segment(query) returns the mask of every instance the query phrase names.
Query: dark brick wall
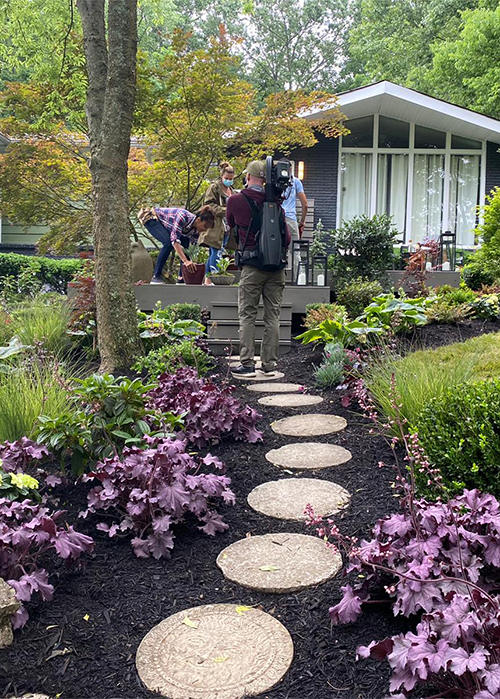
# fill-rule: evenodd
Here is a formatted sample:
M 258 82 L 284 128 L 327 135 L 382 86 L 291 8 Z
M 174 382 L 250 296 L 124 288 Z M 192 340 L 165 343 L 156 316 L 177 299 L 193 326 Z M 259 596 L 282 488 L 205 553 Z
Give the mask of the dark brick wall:
M 489 142 L 487 143 L 486 174 L 486 195 L 496 186 L 500 186 L 500 154 L 498 151 L 500 147 L 499 144 Z
M 304 175 L 303 184 L 306 195 L 315 200 L 314 207 L 314 224 L 321 218 L 324 226 L 328 229 L 333 229 L 336 225 L 338 154 L 338 139 L 329 138 L 319 135 L 318 142 L 314 147 L 306 149 L 298 149 L 288 156 L 296 162 L 304 160 Z

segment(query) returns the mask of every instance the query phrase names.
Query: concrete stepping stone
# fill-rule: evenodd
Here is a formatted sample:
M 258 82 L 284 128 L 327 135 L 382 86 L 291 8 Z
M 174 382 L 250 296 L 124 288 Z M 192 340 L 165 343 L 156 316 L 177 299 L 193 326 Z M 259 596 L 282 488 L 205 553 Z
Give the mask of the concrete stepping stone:
M 234 368 L 239 367 L 241 363 L 238 359 L 237 361 L 230 361 L 230 365 L 229 363 L 230 368 Z M 262 365 L 260 359 L 255 359 L 255 367 L 256 369 L 260 369 Z
M 245 376 L 233 376 L 233 377 L 241 380 L 254 381 L 271 381 L 284 378 L 284 373 L 277 371 L 273 372 L 271 375 L 267 375 L 257 369 L 256 371 L 256 375 L 251 377 Z
M 215 604 L 190 608 L 174 614 L 153 628 L 145 637 L 137 649 L 136 664 L 140 678 L 148 689 L 170 699 L 238 699 L 263 693 L 280 681 L 290 666 L 293 659 L 293 641 L 287 629 L 274 617 L 256 608 L 229 604 Z
M 273 431 L 278 434 L 296 437 L 310 437 L 331 434 L 343 430 L 347 425 L 347 421 L 343 418 L 335 415 L 325 414 L 300 414 L 278 420 L 271 424 Z
M 271 450 L 264 455 L 268 461 L 279 467 L 303 470 L 311 470 L 328 468 L 348 462 L 352 457 L 351 452 L 341 446 L 330 444 L 325 444 L 313 442 L 303 442 L 285 445 L 280 448 Z
M 337 574 L 342 566 L 342 558 L 338 553 L 327 547 L 324 541 L 315 536 L 291 533 L 277 533 L 258 536 L 253 536 L 238 541 L 223 550 L 217 558 L 217 563 L 226 578 L 244 587 L 270 593 L 285 593 L 292 592 L 323 583 Z
M 334 514 L 347 507 L 350 501 L 350 494 L 341 486 L 332 482 L 318 479 L 304 478 L 288 478 L 264 483 L 251 490 L 247 500 L 249 505 L 258 512 L 271 517 L 288 520 L 302 521 L 306 519 L 304 512 L 306 505 L 310 504 L 313 508 L 315 514 L 322 517 L 326 517 Z
M 257 384 L 252 384 L 247 387 L 249 391 L 267 393 L 289 393 L 298 392 L 303 390 L 303 386 L 301 384 L 289 383 L 275 383 L 269 384 L 255 383 Z
M 305 394 L 291 394 L 286 393 L 282 394 L 278 394 L 261 397 L 258 401 L 259 403 L 267 406 L 278 407 L 286 407 L 293 408 L 322 403 L 324 399 L 320 396 Z

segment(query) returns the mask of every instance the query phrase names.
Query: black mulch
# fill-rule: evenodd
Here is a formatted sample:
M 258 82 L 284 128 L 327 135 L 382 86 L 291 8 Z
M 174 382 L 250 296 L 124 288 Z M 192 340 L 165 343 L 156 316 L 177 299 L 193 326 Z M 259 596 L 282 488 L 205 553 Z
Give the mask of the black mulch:
M 128 542 L 112 540 L 94 529 L 98 519 L 77 520 L 77 514 L 84 506 L 88 486 L 79 485 L 59 489 L 59 496 L 68 512 L 67 521 L 96 539 L 95 553 L 80 572 L 68 572 L 61 566 L 53 577 L 56 587 L 54 602 L 29 605 L 30 619 L 24 630 L 16 632 L 14 645 L 0 653 L 0 697 L 36 691 L 67 699 L 143 699 L 156 696 L 142 687 L 134 667 L 135 653 L 142 638 L 155 625 L 173 613 L 192 606 L 214 603 L 257 605 L 280 620 L 294 637 L 295 661 L 281 683 L 259 699 L 383 699 L 388 688 L 388 664 L 355 659 L 355 647 L 400 631 L 404 622 L 394 620 L 388 607 L 372 606 L 357 623 L 332 628 L 327 609 L 340 598 L 340 588 L 346 581 L 343 575 L 321 586 L 286 595 L 259 594 L 226 581 L 214 562 L 220 550 L 246 535 L 280 531 L 305 532 L 303 524 L 281 522 L 256 513 L 247 506 L 245 497 L 257 484 L 277 478 L 280 472 L 263 457 L 267 451 L 292 441 L 274 434 L 269 425 L 273 420 L 298 412 L 260 406 L 264 443 L 253 445 L 229 442 L 211 449 L 226 462 L 237 498 L 237 505 L 222 510 L 230 530 L 213 538 L 192 530 L 180 530 L 171 560 L 136 559 Z M 349 422 L 346 431 L 319 440 L 343 445 L 353 452 L 352 462 L 305 476 L 333 479 L 352 493 L 351 506 L 337 519 L 341 529 L 350 535 L 365 536 L 377 518 L 398 507 L 390 485 L 393 474 L 389 468 L 378 469 L 377 462 L 391 459 L 390 451 L 380 438 L 369 434 L 369 426 L 360 414 L 342 408 L 336 393 L 327 393 L 325 403 L 307 408 L 303 412 L 329 412 L 345 416 Z M 288 380 L 311 385 L 311 365 L 320 361 L 320 352 L 296 346 L 279 362 Z M 244 401 L 256 406 L 258 396 L 239 386 L 238 393 Z M 478 334 L 476 326 L 470 326 L 470 334 Z

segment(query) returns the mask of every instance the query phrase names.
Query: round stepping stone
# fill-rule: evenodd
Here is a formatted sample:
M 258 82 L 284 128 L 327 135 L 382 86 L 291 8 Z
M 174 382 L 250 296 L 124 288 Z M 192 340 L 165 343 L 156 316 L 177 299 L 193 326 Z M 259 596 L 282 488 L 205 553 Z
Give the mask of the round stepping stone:
M 266 692 L 278 682 L 290 667 L 293 657 L 293 642 L 286 628 L 274 617 L 256 608 L 226 604 L 216 604 L 195 607 L 179 612 L 161 622 L 146 635 L 137 650 L 136 663 L 139 676 L 148 689 L 170 699 L 240 699 Z
M 272 423 L 271 426 L 274 432 L 278 434 L 297 437 L 307 437 L 325 435 L 337 432 L 342 430 L 348 425 L 344 418 L 338 416 L 327 414 L 302 414 L 287 417 Z
M 305 478 L 288 478 L 282 480 L 266 482 L 253 489 L 248 496 L 247 500 L 249 505 L 258 512 L 271 517 L 288 520 L 302 521 L 306 519 L 304 512 L 306 505 L 310 504 L 317 516 L 326 517 L 338 512 L 349 504 L 350 498 L 349 492 L 337 484 L 324 480 Z
M 311 442 L 300 442 L 286 445 L 278 449 L 274 449 L 265 454 L 266 459 L 275 465 L 281 467 L 293 469 L 308 469 L 312 470 L 332 467 L 348 462 L 352 457 L 351 452 L 341 446 L 330 444 L 326 444 Z
M 305 394 L 290 394 L 286 393 L 284 394 L 280 394 L 265 396 L 258 400 L 259 403 L 267 406 L 280 407 L 289 407 L 291 408 L 317 404 L 321 403 L 324 399 L 320 396 Z
M 326 546 L 325 542 L 317 537 L 292 533 L 276 533 L 257 536 L 253 536 L 238 541 L 223 550 L 217 558 L 217 563 L 226 578 L 244 587 L 270 593 L 287 593 L 323 583 L 337 574 L 342 566 L 342 558 L 339 554 Z
M 277 371 L 270 375 L 266 375 L 258 370 L 256 370 L 256 375 L 252 377 L 244 376 L 233 376 L 233 378 L 237 378 L 242 380 L 253 381 L 271 381 L 284 378 L 284 373 Z
M 239 354 L 237 355 L 232 355 L 227 357 L 228 360 L 231 361 L 240 361 L 241 358 Z M 261 360 L 261 359 L 260 355 L 255 355 L 254 357 L 254 361 L 256 362 Z
M 232 368 L 235 368 L 239 366 L 240 366 L 241 362 L 239 361 L 231 361 L 229 365 L 231 369 Z M 261 361 L 259 360 L 255 360 L 255 367 L 256 369 L 260 369 L 261 367 Z
M 257 392 L 276 393 L 285 393 L 298 392 L 304 389 L 301 384 L 289 383 L 283 383 L 263 384 L 257 383 L 248 386 L 249 391 Z

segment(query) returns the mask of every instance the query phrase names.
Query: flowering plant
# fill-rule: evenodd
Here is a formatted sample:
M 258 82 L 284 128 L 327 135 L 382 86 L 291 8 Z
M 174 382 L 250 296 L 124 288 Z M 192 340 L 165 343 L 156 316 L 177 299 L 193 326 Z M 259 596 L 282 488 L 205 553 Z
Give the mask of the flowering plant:
M 54 550 L 59 557 L 69 563 L 78 560 L 82 553 L 91 553 L 94 544 L 92 538 L 77 532 L 61 521 L 65 511 L 51 511 L 47 508 L 26 500 L 20 502 L 0 498 L 0 575 L 15 591 L 16 595 L 22 606 L 14 616 L 13 621 L 14 628 L 23 627 L 28 619 L 28 613 L 24 605 L 36 592 L 43 600 L 48 601 L 52 599 L 54 588 L 49 582 L 48 570 L 39 566 L 39 559 L 50 550 Z
M 249 406 L 244 406 L 231 395 L 234 389 L 230 385 L 219 387 L 211 380 L 198 377 L 194 369 L 186 367 L 180 369 L 173 375 L 165 374 L 159 377 L 159 385 L 148 393 L 149 399 L 146 404 L 147 408 L 182 416 L 184 421 L 184 435 L 189 442 L 199 447 L 217 443 L 223 438 L 230 435 L 236 439 L 253 443 L 262 440 L 262 434 L 256 429 L 256 422 L 261 416 Z
M 151 556 L 158 559 L 168 555 L 174 544 L 173 525 L 181 523 L 190 512 L 202 523 L 198 528 L 211 536 L 227 528 L 220 515 L 213 508 L 212 503 L 215 499 L 234 504 L 234 494 L 229 488 L 230 480 L 224 473 L 224 464 L 211 455 L 196 459 L 186 452 L 186 442 L 178 439 L 147 438 L 151 447 L 144 450 L 134 447 L 124 449 L 122 458 L 117 457 L 106 459 L 97 465 L 96 471 L 83 477 L 85 481 L 96 479 L 101 482 L 88 494 L 88 509 L 81 516 L 97 512 L 109 512 L 117 517 L 118 521 L 111 524 L 101 523 L 96 526 L 111 537 L 133 534 L 132 546 L 136 555 L 143 558 Z M 219 473 L 205 472 L 204 468 L 214 466 Z

